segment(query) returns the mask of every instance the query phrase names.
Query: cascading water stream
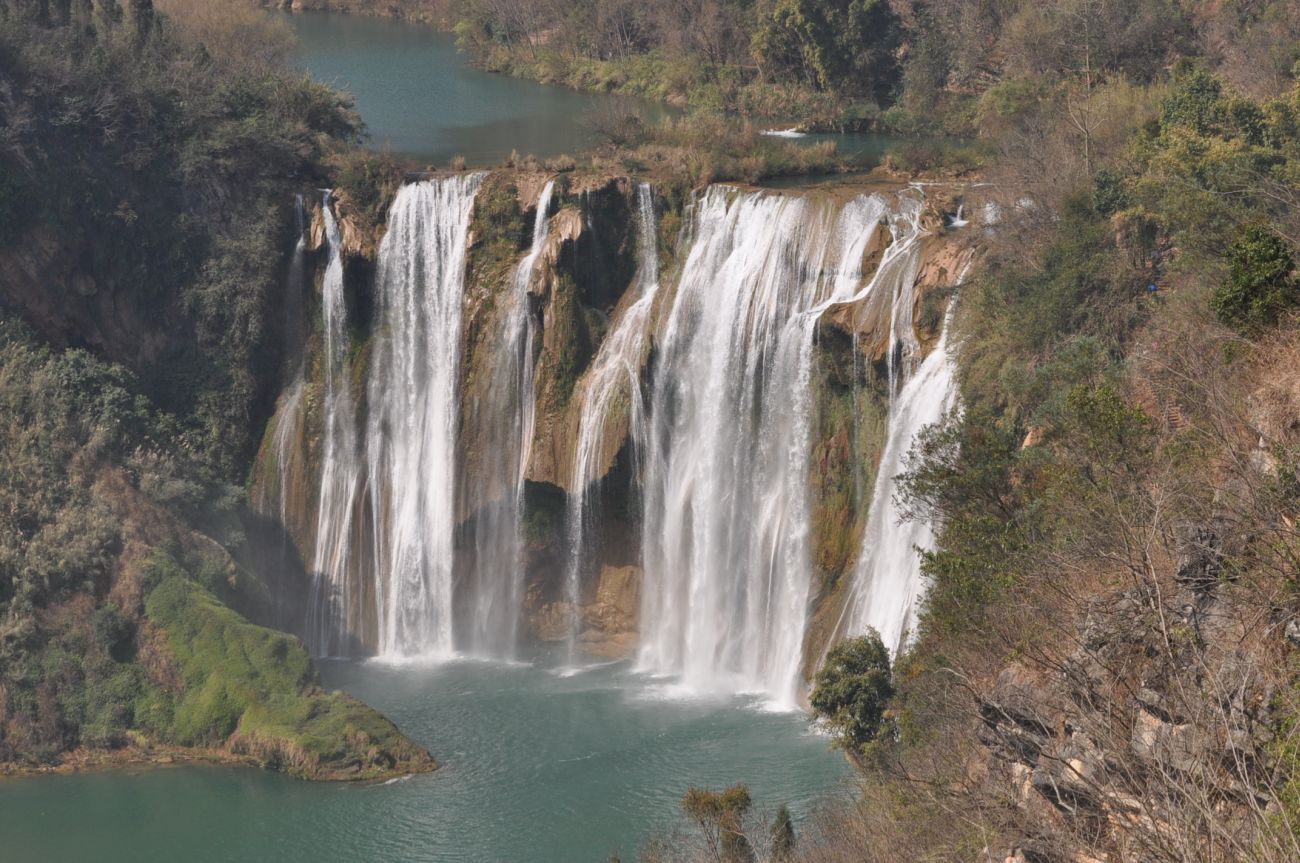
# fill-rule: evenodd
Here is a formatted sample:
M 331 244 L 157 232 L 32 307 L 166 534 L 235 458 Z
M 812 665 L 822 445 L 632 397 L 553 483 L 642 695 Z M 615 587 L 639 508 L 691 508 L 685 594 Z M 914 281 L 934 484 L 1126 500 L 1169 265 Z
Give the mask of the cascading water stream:
M 565 593 L 571 611 L 568 639 L 569 663 L 574 662 L 580 618 L 580 593 L 583 567 L 588 562 L 586 536 L 589 518 L 588 491 L 598 480 L 608 453 L 607 424 L 614 411 L 620 409 L 627 411 L 629 435 L 634 450 L 643 445 L 646 435 L 646 413 L 641 384 L 641 370 L 648 346 L 647 339 L 654 306 L 659 290 L 657 231 L 652 190 L 648 184 L 642 183 L 637 188 L 640 268 L 638 275 L 638 297 L 625 309 L 614 328 L 603 341 L 587 375 L 582 397 L 578 434 L 566 506 L 568 553 Z
M 482 475 L 475 478 L 484 499 L 473 517 L 474 563 L 467 604 L 470 614 L 466 639 L 471 653 L 512 658 L 515 652 L 524 576 L 522 520 L 526 474 L 533 440 L 535 417 L 535 363 L 536 319 L 531 306 L 529 290 L 536 266 L 547 242 L 554 182 L 546 182 L 537 202 L 530 251 L 516 267 L 507 306 L 504 310 L 487 396 L 487 421 L 476 444 L 482 452 Z
M 257 509 L 263 515 L 276 518 L 282 526 L 288 526 L 290 517 L 289 506 L 290 497 L 288 493 L 293 465 L 293 450 L 300 439 L 305 381 L 300 372 L 291 383 L 279 409 L 277 423 L 272 441 L 272 455 L 276 468 L 275 483 L 266 482 L 262 484 Z
M 276 473 L 274 482 L 266 481 L 260 482 L 256 508 L 263 515 L 276 518 L 282 526 L 288 526 L 290 497 L 288 493 L 294 459 L 293 450 L 299 440 L 302 420 L 303 395 L 305 387 L 305 370 L 300 363 L 278 410 L 271 452 Z M 301 305 L 307 241 L 305 230 L 304 206 L 302 196 L 298 195 L 295 200 L 295 223 L 297 240 L 291 258 L 286 283 L 287 290 L 286 307 L 297 309 Z M 289 325 L 289 331 L 296 334 L 301 318 L 299 314 Z
M 679 675 L 688 688 L 721 691 L 758 690 L 784 705 L 796 702 L 811 580 L 811 501 L 808 487 L 812 416 L 811 371 L 817 320 L 831 305 L 866 298 L 882 274 L 915 257 L 917 225 L 890 246 L 872 283 L 863 288 L 862 260 L 888 206 L 880 196 L 861 197 L 844 207 L 836 217 L 801 198 L 712 187 L 695 207 L 694 238 L 660 339 L 644 464 L 642 643 L 639 659 L 642 669 Z
M 892 482 L 918 430 L 950 408 L 955 398 L 945 340 L 914 370 L 920 349 L 912 321 L 922 228 L 918 198 L 861 196 L 836 209 L 800 197 L 713 187 L 692 207 L 689 250 L 675 292 L 659 323 L 649 398 L 642 380 L 660 293 L 653 196 L 645 184 L 638 188 L 640 246 L 639 293 L 621 313 L 584 378 L 568 500 L 566 597 L 573 612 L 568 642 L 574 658 L 584 569 L 590 563 L 591 493 L 610 464 L 610 426 L 624 412 L 641 482 L 643 568 L 640 669 L 675 675 L 691 690 L 762 692 L 781 705 L 796 702 L 812 576 L 810 466 L 814 404 L 811 381 L 818 321 L 831 309 L 849 306 L 889 331 L 885 344 L 891 399 L 889 427 L 844 629 L 855 632 L 874 625 L 895 649 L 906 631 L 920 585 L 913 546 L 931 541 L 924 524 L 898 530 Z M 474 439 L 481 462 L 468 523 L 473 565 L 459 576 L 455 561 L 459 472 L 463 301 L 470 215 L 483 175 L 464 175 L 404 186 L 393 205 L 378 256 L 376 333 L 368 365 L 364 445 L 357 428 L 339 229 L 326 197 L 323 215 L 329 258 L 323 282 L 322 458 L 308 638 L 317 654 L 352 652 L 359 618 L 373 612 L 377 652 L 386 658 L 449 657 L 458 647 L 476 655 L 513 656 L 523 591 L 522 509 L 534 425 L 536 332 L 530 289 L 548 240 L 552 187 L 548 182 L 538 200 L 530 252 L 518 265 L 500 312 Z M 288 390 L 273 444 L 277 455 L 289 449 L 305 395 L 301 380 Z M 892 234 L 868 280 L 861 265 L 886 224 Z
M 854 579 L 854 593 L 848 632 L 857 635 L 874 628 L 892 653 L 901 649 L 910 630 L 922 585 L 920 549 L 932 548 L 934 538 L 933 525 L 922 519 L 903 520 L 896 494 L 896 481 L 904 466 L 904 461 L 922 429 L 939 421 L 957 405 L 955 364 L 948 348 L 947 319 L 938 343 L 891 400 L 887 440 L 878 470 L 869 515 Z
M 349 619 L 351 594 L 348 582 L 348 569 L 351 555 L 352 525 L 361 475 L 355 412 L 351 391 L 349 363 L 350 333 L 347 315 L 340 231 L 330 204 L 331 191 L 323 194 L 322 213 L 329 258 L 322 282 L 323 350 L 321 362 L 323 375 L 322 415 L 324 423 L 316 539 L 312 562 L 312 594 L 308 612 L 307 639 L 312 650 L 321 656 L 342 652 Z
M 377 280 L 379 333 L 371 361 L 368 392 L 367 466 L 374 549 L 372 567 L 378 623 L 378 653 L 386 658 L 445 657 L 453 652 L 453 568 L 454 498 L 462 301 L 470 215 L 483 174 L 468 174 L 403 186 L 388 215 L 388 229 L 379 248 Z

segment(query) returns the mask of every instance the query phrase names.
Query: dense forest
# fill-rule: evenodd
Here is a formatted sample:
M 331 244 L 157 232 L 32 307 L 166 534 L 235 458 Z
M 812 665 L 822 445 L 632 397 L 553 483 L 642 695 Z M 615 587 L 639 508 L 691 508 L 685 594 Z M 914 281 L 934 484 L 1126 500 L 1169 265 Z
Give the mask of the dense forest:
M 886 160 L 894 171 L 985 184 L 981 261 L 955 302 L 962 408 L 927 432 L 909 460 L 901 496 L 910 515 L 939 525 L 938 547 L 924 555 L 928 589 L 915 644 L 892 662 L 871 638 L 835 648 L 812 698 L 863 776 L 861 795 L 800 827 L 758 818 L 747 789 L 692 790 L 682 802 L 689 829 L 646 850 L 650 860 L 1273 860 L 1300 858 L 1300 318 L 1300 4 L 1290 0 L 930 0 L 464 0 L 299 5 L 414 16 L 449 27 L 487 70 L 670 102 L 689 112 L 660 130 L 610 125 L 611 166 L 649 171 L 656 147 L 721 154 L 673 178 L 686 183 L 828 169 L 831 153 L 750 164 L 748 120 L 891 132 L 909 139 Z M 284 68 L 287 35 L 248 3 L 146 0 L 0 0 L 0 636 L 0 761 L 48 762 L 77 747 L 156 743 L 229 748 L 305 774 L 350 770 L 368 775 L 429 758 L 356 701 L 322 692 L 298 642 L 250 624 L 267 610 L 246 564 L 248 514 L 242 484 L 288 362 L 274 309 L 290 238 L 293 194 L 330 182 L 376 210 L 392 168 L 355 150 L 364 130 L 345 97 Z M 343 726 L 387 747 L 369 762 L 329 749 Z M 285 686 L 302 697 L 276 715 L 259 714 L 258 699 Z

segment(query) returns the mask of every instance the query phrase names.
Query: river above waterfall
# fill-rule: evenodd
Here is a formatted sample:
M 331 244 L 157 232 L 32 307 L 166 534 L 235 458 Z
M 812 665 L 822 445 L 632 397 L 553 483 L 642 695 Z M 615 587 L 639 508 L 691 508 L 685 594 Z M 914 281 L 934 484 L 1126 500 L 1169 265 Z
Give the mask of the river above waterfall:
M 323 12 L 303 12 L 287 16 L 298 41 L 298 62 L 321 82 L 349 91 L 370 133 L 374 147 L 440 167 L 456 156 L 463 156 L 472 166 L 493 166 L 506 161 L 512 150 L 545 158 L 578 151 L 600 143 L 592 121 L 617 106 L 621 112 L 630 108 L 652 123 L 668 111 L 664 106 L 601 94 L 585 93 L 474 69 L 468 56 L 457 49 L 454 36 L 423 24 L 376 17 Z
M 798 818 L 847 782 L 847 763 L 801 714 L 767 712 L 761 702 L 742 698 L 699 700 L 680 694 L 671 681 L 635 674 L 622 662 L 571 674 L 539 664 L 507 664 L 466 661 L 434 666 L 322 662 L 324 683 L 354 693 L 394 719 L 409 735 L 430 747 L 443 766 L 434 773 L 377 785 L 309 783 L 254 769 L 193 766 L 0 780 L 0 829 L 6 861 L 231 861 L 409 861 L 602 863 L 615 853 L 630 861 L 647 837 L 677 824 L 679 796 L 687 786 L 748 782 L 757 806 L 772 810 L 785 801 Z
M 319 81 L 352 92 L 375 147 L 434 167 L 443 167 L 455 156 L 463 156 L 469 166 L 491 167 L 503 163 L 513 151 L 545 159 L 565 153 L 574 154 L 602 143 L 595 126 L 603 115 L 632 111 L 651 124 L 675 111 L 665 105 L 627 97 L 579 91 L 483 71 L 471 65 L 470 57 L 456 48 L 455 37 L 429 25 L 374 16 L 312 11 L 285 15 L 297 38 L 297 62 Z M 873 133 L 817 133 L 788 138 L 805 146 L 831 139 L 848 160 L 863 168 L 873 167 L 901 139 Z M 774 131 L 785 124 L 773 121 Z

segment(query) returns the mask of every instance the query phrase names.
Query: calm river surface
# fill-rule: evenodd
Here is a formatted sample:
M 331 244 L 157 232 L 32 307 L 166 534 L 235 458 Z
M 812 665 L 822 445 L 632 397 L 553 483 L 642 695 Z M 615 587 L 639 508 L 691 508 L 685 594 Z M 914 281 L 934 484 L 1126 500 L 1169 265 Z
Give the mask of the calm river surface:
M 445 167 L 454 156 L 463 156 L 469 165 L 489 167 L 502 164 L 513 150 L 547 159 L 566 152 L 571 155 L 601 143 L 591 124 L 604 113 L 635 111 L 647 124 L 659 122 L 672 110 L 659 104 L 605 94 L 587 93 L 486 72 L 473 67 L 468 56 L 456 49 L 454 36 L 426 25 L 375 17 L 323 12 L 305 12 L 286 16 L 298 39 L 298 62 L 318 80 L 351 92 L 372 137 L 372 145 L 435 167 Z M 824 140 L 834 140 L 842 154 L 863 168 L 873 167 L 900 139 L 872 133 L 812 134 L 790 139 L 804 145 Z
M 634 109 L 648 121 L 655 121 L 667 111 L 663 107 L 606 95 L 586 93 L 485 72 L 472 67 L 467 56 L 456 49 L 453 36 L 428 26 L 376 17 L 319 12 L 306 12 L 287 16 L 298 40 L 299 63 L 320 81 L 351 92 L 372 136 L 372 145 L 440 167 L 459 154 L 473 167 L 502 164 L 513 150 L 545 158 L 578 151 L 599 143 L 590 120 L 617 103 L 619 110 Z
M 678 800 L 686 786 L 748 782 L 757 805 L 771 810 L 786 801 L 798 818 L 818 800 L 845 790 L 849 772 L 845 762 L 800 714 L 764 712 L 761 702 L 692 699 L 675 693 L 670 683 L 631 673 L 625 665 L 610 665 L 567 676 L 545 667 L 463 662 L 434 667 L 322 662 L 325 684 L 353 692 L 394 719 L 409 735 L 427 744 L 444 766 L 432 774 L 379 785 L 312 784 L 253 769 L 184 767 L 0 780 L 0 858 L 8 863 L 185 861 L 189 863 L 371 861 L 602 863 L 615 852 L 629 862 L 647 837 L 677 824 Z

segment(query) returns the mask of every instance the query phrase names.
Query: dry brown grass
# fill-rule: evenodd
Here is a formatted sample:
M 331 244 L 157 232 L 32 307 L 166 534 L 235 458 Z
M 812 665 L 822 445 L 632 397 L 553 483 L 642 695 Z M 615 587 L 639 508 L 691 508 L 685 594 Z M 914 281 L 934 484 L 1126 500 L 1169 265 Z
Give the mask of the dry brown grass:
M 156 0 L 156 7 L 182 36 L 202 45 L 211 56 L 220 63 L 255 68 L 264 68 L 283 63 L 293 48 L 294 36 L 287 22 L 268 13 L 257 0 Z

